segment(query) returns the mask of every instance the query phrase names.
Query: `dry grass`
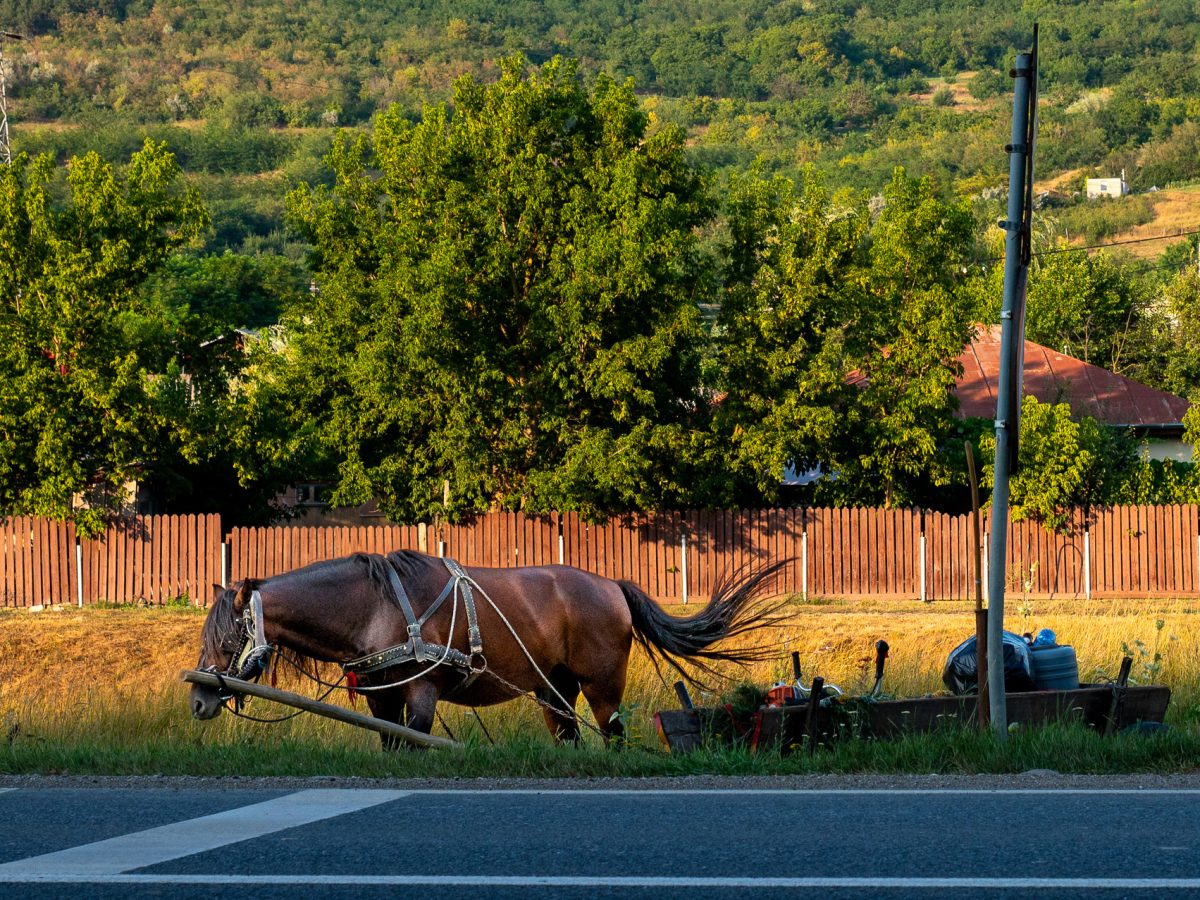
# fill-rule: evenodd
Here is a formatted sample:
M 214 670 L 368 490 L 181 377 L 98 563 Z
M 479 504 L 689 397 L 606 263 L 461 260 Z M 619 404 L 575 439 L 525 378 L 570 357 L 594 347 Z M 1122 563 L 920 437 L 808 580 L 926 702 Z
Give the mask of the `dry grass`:
M 226 716 L 207 724 L 191 720 L 179 671 L 195 664 L 202 617 L 194 611 L 176 609 L 64 610 L 42 612 L 0 611 L 0 721 L 49 738 L 83 732 L 110 735 L 123 745 L 145 734 L 193 746 L 204 741 L 311 740 L 367 749 L 375 746 L 375 736 L 307 715 L 280 726 L 255 725 Z M 750 672 L 729 672 L 731 680 L 748 679 L 763 684 L 790 677 L 789 651 L 800 651 L 805 681 L 818 674 L 854 695 L 870 686 L 874 641 L 885 638 L 893 648 L 885 679 L 885 692 L 895 696 L 915 696 L 942 691 L 941 669 L 950 651 L 973 632 L 973 607 L 967 603 L 922 604 L 915 601 L 830 601 L 794 604 L 785 628 L 755 638 L 778 646 L 777 662 L 762 664 Z M 1190 601 L 1031 601 L 1008 598 L 1008 629 L 1021 632 L 1049 627 L 1077 650 L 1083 680 L 1100 681 L 1114 676 L 1125 646 L 1133 649 L 1135 682 L 1158 680 L 1174 690 L 1169 719 L 1179 725 L 1200 720 L 1200 663 L 1194 651 L 1200 638 L 1200 608 Z M 442 712 L 457 737 L 482 737 L 484 726 L 493 738 L 544 736 L 540 710 L 525 700 L 483 711 L 483 726 L 466 711 L 452 706 Z M 650 716 L 657 709 L 676 706 L 672 689 L 658 681 L 648 661 L 639 654 L 632 662 L 626 701 L 630 727 L 644 744 L 655 745 Z M 255 709 L 261 715 L 278 714 L 268 705 Z M 713 700 L 700 692 L 699 703 Z
M 1190 187 L 1164 190 L 1150 196 L 1154 196 L 1154 215 L 1152 220 L 1119 233 L 1112 238 L 1113 242 L 1157 238 L 1125 247 L 1132 255 L 1142 258 L 1155 258 L 1164 251 L 1167 246 L 1184 239 L 1179 236 L 1180 232 L 1194 230 L 1200 222 L 1200 185 Z

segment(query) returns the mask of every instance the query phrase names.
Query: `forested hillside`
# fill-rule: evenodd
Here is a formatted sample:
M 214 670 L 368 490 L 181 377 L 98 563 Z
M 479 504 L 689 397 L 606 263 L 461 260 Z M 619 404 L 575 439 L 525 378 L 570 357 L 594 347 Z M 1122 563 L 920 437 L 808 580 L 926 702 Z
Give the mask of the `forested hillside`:
M 31 425 L 21 435 L 0 430 L 0 508 L 64 514 L 99 469 L 109 490 L 137 472 L 170 509 L 238 508 L 253 519 L 278 487 L 299 480 L 329 480 L 347 502 L 378 496 L 395 515 L 457 514 L 491 505 L 604 512 L 664 504 L 751 503 L 775 499 L 784 464 L 843 473 L 813 490 L 820 503 L 962 503 L 962 438 L 979 432 L 956 422 L 946 388 L 972 323 L 995 317 L 1011 105 L 1009 66 L 1041 25 L 1038 178 L 1055 187 L 1036 217 L 1038 257 L 1030 277 L 1031 338 L 1185 396 L 1200 393 L 1196 237 L 1161 241 L 1139 255 L 1066 251 L 1155 221 L 1156 186 L 1183 198 L 1200 175 L 1200 23 L 1193 0 L 1025 3 L 645 0 L 510 2 L 497 0 L 188 2 L 0 0 L 0 27 L 25 36 L 3 41 L 13 151 L 46 157 L 5 171 L 0 223 L 3 375 L 31 386 L 27 397 L 0 391 L 0 412 Z M 1097 437 L 1055 482 L 1056 502 L 1200 496 L 1194 474 L 1137 465 L 1135 444 Z M 1086 175 L 1125 173 L 1134 196 L 1091 205 L 1079 195 Z M 243 353 L 232 334 L 277 325 L 274 336 Z M 71 330 L 81 314 L 104 336 L 102 354 Z M 139 222 L 141 251 L 121 246 L 124 221 Z M 36 293 L 57 298 L 40 312 L 21 300 Z M 55 452 L 92 461 L 57 468 Z M 91 267 L 114 274 L 106 283 L 82 275 Z M 1183 212 L 1176 230 L 1196 230 Z
M 1009 89 L 1006 73 L 1016 48 L 1027 48 L 1034 21 L 1042 25 L 1043 172 L 1079 167 L 1127 168 L 1134 183 L 1160 184 L 1197 175 L 1196 136 L 1179 128 L 1198 116 L 1200 20 L 1192 0 L 986 4 L 962 0 L 878 2 L 728 0 L 503 2 L 499 0 L 352 3 L 309 0 L 165 3 L 64 0 L 2 0 L 0 24 L 28 34 L 28 43 L 9 46 L 15 122 L 85 123 L 89 129 L 200 120 L 222 130 L 359 124 L 394 102 L 415 117 L 424 103 L 447 98 L 453 79 L 465 72 L 494 78 L 496 59 L 519 51 L 537 63 L 559 54 L 579 59 L 585 72 L 632 78 L 658 119 L 691 128 L 697 155 L 716 166 L 746 164 L 759 155 L 783 171 L 811 161 L 837 175 L 836 182 L 877 189 L 896 163 L 940 175 L 964 189 L 995 182 L 1004 165 L 995 148 L 1006 104 L 991 102 Z M 231 134 L 176 138 L 200 170 L 242 171 L 272 169 L 301 148 L 262 137 L 235 151 Z M 51 146 L 79 150 L 83 137 Z M 36 130 L 17 128 L 33 148 Z M 948 79 L 967 91 L 947 90 Z

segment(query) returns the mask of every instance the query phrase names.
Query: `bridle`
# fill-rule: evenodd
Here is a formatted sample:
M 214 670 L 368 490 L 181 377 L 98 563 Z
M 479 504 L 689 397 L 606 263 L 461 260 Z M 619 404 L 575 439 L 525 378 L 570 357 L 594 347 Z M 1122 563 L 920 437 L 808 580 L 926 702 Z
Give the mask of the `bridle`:
M 224 672 L 219 672 L 216 665 L 209 666 L 204 671 L 249 681 L 267 670 L 274 647 L 266 642 L 261 594 L 256 588 L 251 592 L 250 601 L 232 630 L 221 639 L 221 650 L 230 654 L 230 664 Z

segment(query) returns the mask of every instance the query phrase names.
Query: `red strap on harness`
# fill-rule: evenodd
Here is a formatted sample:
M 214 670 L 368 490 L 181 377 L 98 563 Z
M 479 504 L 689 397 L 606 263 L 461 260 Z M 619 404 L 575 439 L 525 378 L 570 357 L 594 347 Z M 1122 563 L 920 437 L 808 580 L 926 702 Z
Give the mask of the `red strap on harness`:
M 356 702 L 358 695 L 355 689 L 358 687 L 358 680 L 355 672 L 349 671 L 345 673 L 348 690 L 348 698 L 352 706 L 356 707 Z

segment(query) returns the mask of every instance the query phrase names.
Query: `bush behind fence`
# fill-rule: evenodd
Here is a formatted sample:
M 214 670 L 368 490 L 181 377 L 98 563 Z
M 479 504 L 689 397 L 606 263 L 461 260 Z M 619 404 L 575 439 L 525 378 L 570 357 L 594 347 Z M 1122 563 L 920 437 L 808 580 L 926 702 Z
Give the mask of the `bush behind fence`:
M 412 549 L 455 558 L 466 566 L 508 566 L 565 563 L 612 578 L 633 580 L 661 602 L 698 602 L 708 597 L 721 578 L 787 559 L 772 585 L 777 592 L 824 596 L 918 598 L 929 600 L 973 599 L 976 580 L 971 517 L 913 510 L 853 509 L 708 510 L 625 515 L 596 526 L 569 512 L 536 519 L 519 513 L 489 513 L 462 524 L 235 528 L 225 535 L 218 515 L 141 516 L 111 528 L 100 540 L 78 540 L 73 525 L 23 516 L 0 520 L 0 605 L 163 603 L 182 597 L 207 605 L 215 584 L 228 584 L 246 577 L 266 577 L 307 564 L 352 553 Z M 1009 525 L 1006 579 L 1010 593 L 1033 597 L 1185 597 L 1200 594 L 1200 507 L 1188 506 L 1115 506 L 1065 534 L 1052 533 L 1029 521 Z M 988 524 L 985 517 L 982 582 L 986 590 Z

